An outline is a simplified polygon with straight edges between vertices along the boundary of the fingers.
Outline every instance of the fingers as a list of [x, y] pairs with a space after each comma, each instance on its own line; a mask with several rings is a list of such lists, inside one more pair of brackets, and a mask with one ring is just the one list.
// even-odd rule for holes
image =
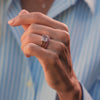
[[[30, 13], [26, 10], [22, 10], [19, 14], [20, 15], [24, 15]], [[23, 29], [26, 30], [29, 26], [29, 24], [25, 25], [22, 25]]]
[[[28, 44], [24, 46], [23, 51], [26, 56], [34, 56], [38, 58], [38, 59], [44, 59], [44, 55], [47, 56], [47, 50], [42, 48], [39, 46], [33, 43], [28, 43]], [[41, 57], [42, 57], [43, 58], [41, 58]]]
[[[46, 35], [47, 35], [52, 39], [57, 40], [55, 41], [60, 41], [64, 43], [66, 43], [69, 37], [69, 33], [63, 30], [55, 29], [52, 28], [47, 26], [36, 24], [31, 24], [29, 27], [24, 33], [21, 38], [21, 41], [23, 41], [23, 39], [29, 34], [33, 34], [31, 33], [41, 35], [45, 34]], [[33, 38], [34, 38], [34, 37], [33, 36]]]
[[[50, 39], [47, 49], [45, 49], [42, 47], [41, 46], [41, 36], [36, 34], [29, 34], [22, 42], [22, 44], [21, 48], [24, 53], [27, 57], [33, 56], [37, 57], [40, 62], [44, 68], [43, 68], [46, 73], [49, 69], [57, 69], [57, 65], [55, 68], [51, 66], [52, 67], [48, 67], [49, 64], [55, 64], [57, 59], [61, 57], [60, 56], [64, 53], [66, 56], [65, 50], [66, 52], [66, 46], [61, 42], [60, 42]], [[49, 63], [47, 62], [48, 60], [49, 62]]]
[[[44, 71], [45, 77], [46, 78], [50, 86], [53, 88], [55, 88], [59, 85], [61, 84], [60, 80], [64, 81], [63, 80], [61, 76], [63, 75], [61, 74], [62, 68], [61, 69], [57, 63], [58, 63], [58, 56], [54, 53], [42, 48], [39, 46], [35, 44], [31, 43], [28, 44], [24, 47], [24, 51], [23, 49], [25, 55], [29, 55], [37, 57], [37, 58], [41, 64]], [[53, 85], [54, 83], [54, 86], [52, 87], [50, 84], [52, 84]], [[56, 81], [53, 80], [57, 79], [56, 80]]]
[[[31, 34], [33, 33], [29, 34], [26, 36], [22, 42], [21, 48], [23, 52], [24, 50], [24, 48], [26, 45], [31, 43], [37, 45], [41, 48], [42, 48], [41, 45], [42, 41], [41, 40], [42, 36], [35, 34]], [[54, 52], [58, 54], [58, 55], [62, 52], [63, 54], [63, 50], [66, 48], [64, 44], [61, 42], [50, 39], [49, 42], [49, 43], [46, 50]], [[29, 56], [34, 56], [32, 55], [31, 55]], [[44, 49], [44, 48], [43, 47], [43, 49]], [[34, 51], [33, 50], [33, 52], [34, 52]]]
[[[42, 40], [41, 42], [41, 40], [42, 36], [35, 34], [31, 34], [33, 33], [29, 34], [23, 39], [21, 48], [23, 51], [24, 46], [30, 43], [33, 43], [41, 47]], [[54, 47], [55, 49], [55, 45], [56, 41], [50, 39], [49, 41], [49, 45], [48, 45], [47, 49], [52, 50], [53, 50]]]
[[32, 33], [40, 35], [44, 35], [43, 34], [47, 35], [51, 38], [56, 40], [57, 39], [59, 35], [58, 36], [56, 32], [54, 32], [54, 29], [43, 25], [35, 24], [31, 24], [30, 26], [26, 31], [26, 33], [25, 31], [21, 38], [21, 42], [28, 34]]
[[43, 38], [39, 35], [35, 34], [30, 33], [32, 34], [29, 34], [23, 39], [21, 48], [22, 48], [23, 51], [23, 47], [29, 43], [33, 43], [39, 46], [41, 46], [41, 38]]
[[20, 15], [19, 15], [14, 18], [8, 22], [11, 26], [15, 26], [24, 25], [31, 24], [36, 23], [34, 24], [39, 24], [51, 27], [55, 29], [59, 29], [63, 30], [68, 31], [68, 27], [64, 24], [60, 22], [50, 18], [47, 16], [39, 12], [31, 12], [33, 13], [29, 13], [22, 15], [24, 14]]

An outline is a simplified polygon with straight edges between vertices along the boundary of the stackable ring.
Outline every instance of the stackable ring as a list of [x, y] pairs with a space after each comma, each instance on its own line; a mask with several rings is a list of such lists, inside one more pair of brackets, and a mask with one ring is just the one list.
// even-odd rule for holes
[[42, 40], [41, 47], [42, 47], [46, 49], [48, 47], [49, 41], [49, 36], [47, 35], [42, 35], [41, 42]]

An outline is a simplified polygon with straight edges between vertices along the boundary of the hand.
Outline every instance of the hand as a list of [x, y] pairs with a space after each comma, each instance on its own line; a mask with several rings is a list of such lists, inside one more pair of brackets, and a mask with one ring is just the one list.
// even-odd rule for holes
[[[24, 54], [28, 57], [33, 56], [37, 57], [43, 68], [46, 80], [50, 87], [51, 87], [56, 90], [60, 99], [61, 100], [81, 100], [82, 96], [82, 93], [80, 85], [77, 79], [73, 70], [73, 67], [71, 58], [70, 47], [70, 37], [68, 31], [68, 27], [64, 24], [55, 20], [52, 19], [43, 14], [38, 12], [34, 12], [30, 13], [25, 10], [22, 10], [19, 14], [18, 16], [8, 22], [11, 26], [17, 26], [22, 25], [25, 31], [22, 36], [21, 38], [21, 42], [22, 44], [21, 48]], [[48, 47], [45, 50], [42, 46], [41, 48], [41, 39], [43, 34], [48, 35], [50, 38]]]

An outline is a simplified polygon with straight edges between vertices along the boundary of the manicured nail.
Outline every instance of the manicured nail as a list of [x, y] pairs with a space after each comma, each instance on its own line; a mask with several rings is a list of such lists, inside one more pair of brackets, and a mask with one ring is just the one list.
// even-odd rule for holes
[[14, 23], [14, 18], [10, 20], [9, 19], [8, 24], [9, 24], [13, 25]]

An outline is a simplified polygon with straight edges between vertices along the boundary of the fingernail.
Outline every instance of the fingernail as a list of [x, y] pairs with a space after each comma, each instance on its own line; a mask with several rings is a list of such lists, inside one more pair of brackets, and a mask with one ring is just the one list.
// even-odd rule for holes
[[14, 18], [10, 20], [9, 19], [8, 24], [9, 24], [13, 25], [14, 23]]

